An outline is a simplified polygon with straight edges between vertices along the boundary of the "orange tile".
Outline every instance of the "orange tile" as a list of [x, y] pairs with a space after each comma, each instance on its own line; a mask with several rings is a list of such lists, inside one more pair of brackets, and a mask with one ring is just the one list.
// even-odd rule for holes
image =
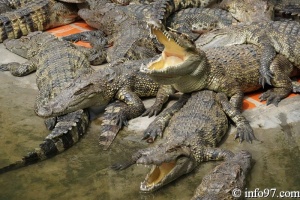
[[95, 28], [91, 27], [83, 21], [78, 21], [80, 22], [76, 22], [72, 24], [74, 25], [87, 30], [95, 30]]
[[258, 92], [248, 93], [247, 94], [248, 97], [253, 99], [254, 100], [263, 104], [267, 104], [266, 103], [265, 101], [260, 101], [259, 96], [263, 93], [260, 91], [256, 91]]
[[91, 45], [87, 42], [79, 41], [75, 43], [77, 45], [86, 47], [91, 48]]
[[[46, 31], [53, 34], [58, 37], [61, 37], [73, 34], [79, 33], [85, 31], [93, 30], [95, 29], [91, 27], [84, 22], [82, 21], [78, 22], [76, 22], [71, 24], [58, 27], [57, 27]], [[91, 47], [89, 43], [81, 41], [77, 42], [75, 44], [80, 46]]]
[[245, 98], [243, 101], [243, 104], [242, 109], [244, 110], [251, 109], [256, 107], [256, 105], [252, 103], [251, 102], [246, 100]]

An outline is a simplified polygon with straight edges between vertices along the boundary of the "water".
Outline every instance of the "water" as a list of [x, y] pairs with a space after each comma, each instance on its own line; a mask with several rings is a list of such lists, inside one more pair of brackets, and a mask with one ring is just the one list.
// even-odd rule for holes
[[[117, 137], [110, 150], [106, 151], [101, 150], [97, 143], [100, 121], [96, 120], [92, 124], [86, 136], [72, 148], [61, 154], [45, 161], [14, 171], [0, 175], [0, 200], [28, 199], [32, 200], [37, 199], [101, 199], [108, 200], [129, 199], [148, 200], [152, 199], [159, 200], [165, 200], [169, 199], [180, 200], [190, 199], [203, 176], [216, 166], [218, 162], [211, 162], [201, 165], [193, 172], [179, 179], [173, 183], [154, 193], [146, 194], [139, 192], [139, 186], [149, 169], [142, 166], [133, 166], [124, 171], [116, 172], [110, 169], [111, 165], [129, 156], [136, 149], [148, 146], [138, 141], [142, 134], [141, 130], [132, 131], [131, 127], [135, 127], [134, 121], [130, 128], [125, 128]], [[278, 191], [285, 190], [300, 190], [300, 175], [299, 171], [300, 159], [300, 150], [299, 123], [286, 124], [286, 114], [281, 114], [277, 117], [280, 122], [279, 128], [265, 129], [255, 128], [256, 137], [264, 142], [244, 143], [240, 144], [232, 139], [234, 134], [229, 135], [221, 147], [229, 149], [236, 152], [244, 148], [252, 153], [255, 163], [248, 179], [247, 190], [274, 188]], [[0, 73], [0, 124], [1, 128], [0, 141], [0, 168], [17, 160], [31, 150], [38, 146], [48, 133], [43, 123], [43, 119], [36, 116], [33, 110], [34, 101], [37, 91], [34, 85], [34, 74], [27, 79], [14, 77], [6, 73]]]

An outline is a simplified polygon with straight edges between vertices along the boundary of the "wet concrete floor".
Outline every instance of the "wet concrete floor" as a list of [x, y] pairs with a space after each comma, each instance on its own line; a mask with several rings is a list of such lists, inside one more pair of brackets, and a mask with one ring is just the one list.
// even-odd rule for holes
[[[145, 117], [131, 120], [129, 126], [125, 128], [119, 133], [109, 151], [103, 151], [97, 143], [99, 132], [100, 119], [93, 121], [88, 132], [80, 142], [65, 152], [48, 160], [14, 171], [0, 175], [0, 199], [6, 200], [23, 199], [102, 199], [106, 200], [131, 199], [148, 200], [152, 199], [159, 200], [183, 200], [191, 198], [195, 189], [201, 181], [202, 177], [218, 164], [217, 162], [204, 163], [193, 172], [181, 178], [158, 191], [149, 194], [139, 193], [139, 186], [149, 169], [142, 166], [133, 166], [124, 171], [116, 172], [110, 169], [110, 165], [128, 156], [137, 149], [148, 146], [140, 140], [142, 132], [153, 119]], [[261, 105], [257, 108], [245, 111], [245, 116], [249, 119], [257, 137], [262, 142], [255, 142], [251, 144], [234, 141], [235, 128], [233, 127], [221, 147], [237, 152], [242, 149], [246, 149], [252, 153], [255, 163], [248, 179], [247, 190], [275, 188], [279, 191], [290, 191], [295, 190], [300, 191], [300, 149], [300, 95], [291, 98], [283, 100], [278, 107]], [[20, 159], [23, 155], [37, 147], [49, 132], [43, 124], [43, 119], [35, 115], [33, 107], [37, 91], [34, 74], [24, 77], [13, 77], [7, 72], [0, 72], [0, 79], [0, 168]], [[0, 44], [1, 63], [12, 61], [25, 61], [17, 56], [7, 52]], [[153, 98], [145, 101], [146, 105], [153, 103]]]

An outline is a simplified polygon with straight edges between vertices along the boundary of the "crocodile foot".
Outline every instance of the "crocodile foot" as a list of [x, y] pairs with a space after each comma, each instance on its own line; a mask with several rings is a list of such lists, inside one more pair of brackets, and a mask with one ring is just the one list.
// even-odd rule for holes
[[112, 165], [111, 164], [111, 169], [115, 170], [115, 171], [119, 170], [123, 170], [129, 167], [134, 164], [136, 163], [134, 162], [128, 161], [124, 161], [122, 162], [116, 163]]
[[57, 118], [55, 117], [50, 117], [52, 118], [48, 118], [44, 120], [45, 125], [48, 130], [50, 130], [54, 129], [55, 126], [57, 122]]
[[142, 152], [145, 150], [141, 149], [143, 150], [140, 150], [132, 155], [132, 156], [129, 160], [121, 161], [112, 165], [111, 164], [111, 169], [116, 170], [116, 171], [119, 170], [123, 170], [127, 168], [136, 163], [136, 161], [142, 156]]
[[1, 64], [0, 67], [0, 71], [9, 71], [10, 70], [9, 65], [10, 64]]
[[106, 121], [107, 120], [110, 121], [114, 123], [114, 125], [116, 125], [120, 128], [122, 128], [124, 126], [128, 126], [128, 120], [126, 114], [123, 112], [119, 112], [115, 113], [108, 113], [110, 114], [104, 117]]
[[263, 88], [266, 83], [269, 85], [272, 85], [271, 80], [272, 79], [274, 78], [272, 73], [268, 70], [264, 70], [264, 72], [261, 72], [261, 75], [259, 79], [260, 86], [261, 84]]
[[150, 107], [151, 108], [146, 109], [146, 111], [140, 116], [144, 116], [142, 117], [146, 116], [150, 117], [155, 116], [162, 110], [162, 106], [164, 105], [161, 104], [155, 104]]
[[279, 95], [275, 93], [271, 90], [269, 90], [265, 92], [259, 96], [260, 101], [267, 101], [266, 103], [267, 105], [274, 104], [276, 106], [278, 106], [278, 104], [281, 100], [282, 99], [281, 95]]
[[146, 140], [148, 144], [149, 143], [153, 143], [155, 140], [157, 136], [158, 136], [162, 137], [163, 133], [163, 131], [165, 127], [163, 124], [159, 123], [154, 123], [155, 121], [151, 123], [144, 132], [144, 136], [143, 136], [142, 140]]
[[252, 143], [253, 140], [257, 140], [257, 139], [254, 134], [252, 129], [249, 123], [239, 123], [241, 124], [237, 124], [237, 132], [235, 136], [235, 139], [239, 138], [240, 143], [245, 140], [246, 141], [250, 143]]

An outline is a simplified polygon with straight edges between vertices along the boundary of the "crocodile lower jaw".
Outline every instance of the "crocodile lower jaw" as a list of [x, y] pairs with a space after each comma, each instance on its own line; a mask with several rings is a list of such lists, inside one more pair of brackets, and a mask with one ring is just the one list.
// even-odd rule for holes
[[153, 165], [150, 171], [143, 182], [141, 182], [140, 189], [141, 191], [146, 192], [150, 192], [155, 190], [166, 184], [164, 180], [165, 180], [172, 170], [176, 165], [175, 161], [167, 163], [162, 163], [161, 165], [157, 166], [158, 165]]
[[173, 68], [181, 64], [186, 60], [185, 56], [181, 55], [173, 54], [169, 52], [165, 51], [163, 51], [161, 55], [158, 59], [154, 61], [149, 63], [147, 66], [147, 70], [152, 71], [162, 71], [167, 69], [168, 68]]
[[[164, 162], [158, 165], [153, 165], [150, 171], [146, 176], [145, 180], [141, 183], [140, 187], [140, 191], [145, 192], [152, 192], [158, 189], [175, 180], [181, 176], [190, 172], [198, 165], [194, 158], [191, 157], [181, 156], [175, 160], [168, 162]], [[148, 166], [148, 164], [144, 163], [136, 163], [138, 164], [143, 164]]]

